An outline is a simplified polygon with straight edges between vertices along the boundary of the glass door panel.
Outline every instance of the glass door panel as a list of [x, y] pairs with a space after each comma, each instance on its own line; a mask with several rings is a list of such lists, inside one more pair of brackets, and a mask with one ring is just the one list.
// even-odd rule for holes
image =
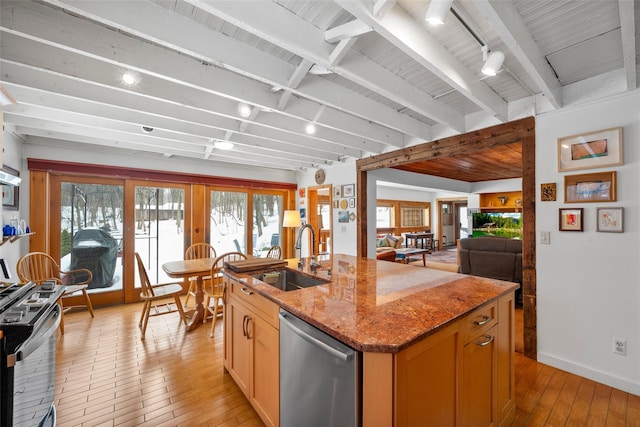
[[[185, 191], [181, 188], [167, 188], [152, 186], [135, 186], [135, 216], [134, 220], [135, 238], [134, 250], [139, 253], [146, 267], [151, 283], [160, 283], [175, 280], [168, 277], [161, 268], [162, 264], [169, 261], [184, 259], [184, 240], [183, 227]], [[135, 273], [135, 287], [140, 288], [139, 275]]]
[[246, 192], [220, 191], [213, 190], [210, 194], [210, 243], [215, 249], [218, 255], [228, 252], [236, 251], [246, 253], [247, 243], [247, 229], [246, 225], [248, 197]]
[[123, 290], [122, 234], [123, 226], [123, 185], [115, 185], [69, 182], [62, 181], [61, 185], [60, 238], [60, 268], [65, 271], [83, 268], [90, 270], [93, 277], [88, 288], [89, 293]]
[[282, 233], [283, 198], [281, 195], [261, 194], [253, 194], [253, 236], [252, 240], [253, 256], [265, 257], [270, 247], [277, 245], [282, 246], [281, 238]]

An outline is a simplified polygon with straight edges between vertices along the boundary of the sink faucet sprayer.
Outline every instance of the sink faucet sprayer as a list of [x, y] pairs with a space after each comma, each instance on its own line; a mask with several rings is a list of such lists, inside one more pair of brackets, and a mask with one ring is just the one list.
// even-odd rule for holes
[[[302, 258], [301, 243], [303, 232], [307, 227], [310, 231], [312, 239], [311, 254], [311, 262], [310, 267], [313, 272], [319, 268], [320, 264], [315, 261], [315, 232], [311, 224], [307, 223], [299, 228], [295, 246], [295, 250], [300, 250], [300, 258]], [[301, 267], [301, 262], [299, 262], [299, 267]]]

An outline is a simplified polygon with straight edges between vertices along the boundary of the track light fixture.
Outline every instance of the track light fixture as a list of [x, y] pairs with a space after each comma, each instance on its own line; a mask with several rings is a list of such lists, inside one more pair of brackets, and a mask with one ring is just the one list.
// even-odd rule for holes
[[483, 57], [484, 63], [482, 69], [482, 73], [488, 76], [495, 76], [503, 65], [505, 57], [501, 51], [495, 51], [488, 53], [488, 48], [486, 45], [482, 47]]
[[443, 24], [452, 5], [453, 0], [431, 0], [427, 13], [425, 17], [425, 20], [432, 25], [441, 25]]
[[247, 104], [241, 101], [238, 105], [238, 110], [239, 114], [243, 117], [248, 117], [250, 116], [252, 111], [251, 107]]

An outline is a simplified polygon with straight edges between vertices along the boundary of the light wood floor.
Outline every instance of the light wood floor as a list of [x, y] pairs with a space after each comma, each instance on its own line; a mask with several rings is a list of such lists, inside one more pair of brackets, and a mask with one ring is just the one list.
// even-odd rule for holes
[[[59, 427], [79, 426], [259, 426], [263, 424], [229, 375], [224, 373], [222, 361], [223, 357], [222, 322], [218, 322], [215, 338], [208, 338], [209, 324], [186, 334], [174, 314], [151, 318], [144, 342], [137, 326], [141, 304], [98, 308], [94, 320], [85, 312], [68, 313], [65, 317], [65, 336], [59, 335], [55, 401]], [[516, 369], [517, 412], [515, 426], [640, 426], [640, 398], [533, 361], [517, 354]]]

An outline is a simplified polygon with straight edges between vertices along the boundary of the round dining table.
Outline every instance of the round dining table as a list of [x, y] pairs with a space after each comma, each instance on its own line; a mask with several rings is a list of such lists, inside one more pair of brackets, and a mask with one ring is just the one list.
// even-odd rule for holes
[[185, 313], [190, 318], [186, 326], [186, 330], [190, 331], [194, 329], [203, 322], [205, 315], [206, 309], [203, 305], [204, 296], [203, 287], [203, 277], [211, 275], [211, 269], [216, 258], [201, 258], [197, 259], [182, 260], [167, 262], [162, 265], [162, 269], [169, 277], [187, 279], [185, 278], [196, 277], [196, 304], [195, 309]]

